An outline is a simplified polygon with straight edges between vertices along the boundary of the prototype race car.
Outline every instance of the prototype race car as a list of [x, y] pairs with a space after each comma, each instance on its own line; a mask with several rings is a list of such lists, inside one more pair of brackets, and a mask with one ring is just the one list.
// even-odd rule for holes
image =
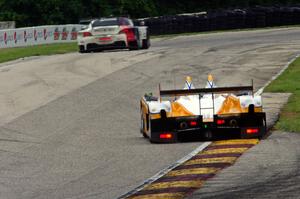
[[[262, 108], [262, 101], [261, 96], [254, 96], [253, 91], [253, 84], [250, 86], [226, 87], [216, 87], [213, 81], [213, 77], [209, 75], [206, 88], [194, 88], [190, 77], [187, 77], [185, 88], [180, 90], [160, 90], [160, 97], [153, 97], [152, 95], [146, 94], [140, 101], [141, 125], [140, 130], [144, 137], [148, 137], [151, 142], [177, 142], [180, 135], [194, 134], [203, 135], [204, 138], [209, 139], [218, 134], [235, 134], [240, 138], [262, 138], [266, 133], [266, 115]], [[161, 98], [166, 96], [177, 97], [175, 100], [162, 100]]]
[[148, 49], [150, 46], [150, 39], [148, 30], [148, 26], [134, 26], [133, 22], [129, 19], [124, 17], [120, 17], [116, 18], [104, 18], [93, 20], [90, 23], [87, 28], [78, 32], [78, 39], [79, 53], [88, 52], [97, 50], [114, 49], [122, 49], [126, 48], [131, 50], [144, 49]]

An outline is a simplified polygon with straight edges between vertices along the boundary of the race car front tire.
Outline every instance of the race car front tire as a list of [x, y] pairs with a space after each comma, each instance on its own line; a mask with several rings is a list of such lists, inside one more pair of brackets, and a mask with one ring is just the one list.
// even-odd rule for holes
[[148, 137], [144, 130], [145, 130], [145, 123], [142, 111], [141, 112], [141, 122], [140, 131], [145, 139], [146, 138]]
[[79, 46], [79, 53], [85, 53], [89, 52], [87, 49], [86, 51], [83, 45], [79, 45], [78, 48]]

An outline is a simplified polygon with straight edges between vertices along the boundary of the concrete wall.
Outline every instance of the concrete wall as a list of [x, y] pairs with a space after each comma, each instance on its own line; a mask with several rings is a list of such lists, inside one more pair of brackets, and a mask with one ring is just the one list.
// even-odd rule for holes
[[12, 29], [0, 30], [0, 48], [5, 48], [16, 47], [36, 45], [58, 43], [73, 42], [77, 40], [77, 32], [81, 29], [82, 25], [73, 24], [75, 25], [69, 24], [71, 25], [63, 25], [41, 26], [25, 28]]

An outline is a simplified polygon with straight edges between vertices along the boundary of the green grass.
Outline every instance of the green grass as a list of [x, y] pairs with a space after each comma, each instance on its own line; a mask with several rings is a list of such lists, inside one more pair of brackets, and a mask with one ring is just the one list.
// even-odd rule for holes
[[275, 126], [276, 130], [277, 129], [293, 132], [300, 132], [300, 57], [291, 63], [287, 70], [268, 86], [265, 90], [265, 92], [283, 92], [292, 93], [292, 95], [289, 99], [288, 103], [284, 107], [280, 115], [279, 120]]
[[47, 55], [60, 54], [77, 51], [78, 49], [77, 43], [73, 42], [75, 43], [55, 44], [49, 44], [33, 46], [25, 47], [12, 48], [0, 49], [0, 63], [1, 63], [14, 60], [21, 58], [33, 56]]

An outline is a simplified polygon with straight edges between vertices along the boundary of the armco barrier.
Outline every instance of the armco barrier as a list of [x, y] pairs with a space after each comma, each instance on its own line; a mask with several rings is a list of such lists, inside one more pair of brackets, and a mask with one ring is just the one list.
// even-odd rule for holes
[[18, 47], [36, 45], [58, 43], [73, 42], [77, 40], [77, 32], [81, 29], [82, 25], [73, 24], [73, 25], [60, 25], [42, 26], [26, 28], [10, 29], [4, 30], [0, 30], [0, 48]]

